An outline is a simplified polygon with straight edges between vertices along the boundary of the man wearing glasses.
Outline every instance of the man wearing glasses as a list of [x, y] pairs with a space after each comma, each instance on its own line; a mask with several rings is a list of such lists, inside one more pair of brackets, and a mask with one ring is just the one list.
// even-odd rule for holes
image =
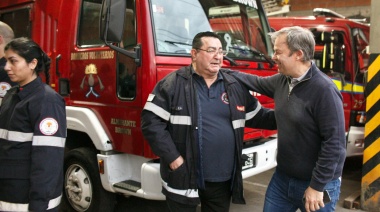
[[221, 69], [224, 55], [220, 38], [214, 32], [200, 32], [193, 39], [191, 54], [192, 62], [188, 67], [183, 67], [167, 76], [158, 83], [150, 95], [142, 112], [142, 130], [154, 153], [160, 157], [163, 192], [166, 196], [168, 208], [172, 211], [195, 212], [197, 205], [201, 203], [202, 211], [229, 211], [231, 199], [233, 203], [244, 204], [242, 176], [241, 172], [243, 135], [245, 126], [257, 128], [276, 129], [274, 111], [262, 108], [259, 102], [251, 95], [249, 91], [223, 69]]

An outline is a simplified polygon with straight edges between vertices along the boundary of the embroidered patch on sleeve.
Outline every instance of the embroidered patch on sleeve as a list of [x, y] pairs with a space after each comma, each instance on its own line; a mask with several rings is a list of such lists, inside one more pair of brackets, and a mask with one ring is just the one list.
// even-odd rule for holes
[[47, 135], [51, 135], [55, 134], [58, 130], [59, 126], [58, 122], [53, 118], [45, 118], [40, 122], [39, 127], [42, 134]]
[[236, 106], [237, 110], [243, 112], [245, 111], [245, 106]]

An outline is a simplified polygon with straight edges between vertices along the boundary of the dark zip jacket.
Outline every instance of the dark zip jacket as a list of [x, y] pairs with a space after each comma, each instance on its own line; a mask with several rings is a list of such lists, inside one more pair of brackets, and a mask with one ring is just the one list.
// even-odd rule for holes
[[282, 74], [278, 74], [268, 77], [260, 77], [242, 73], [230, 72], [249, 89], [268, 96], [274, 98], [278, 133], [278, 145], [277, 168], [292, 177], [302, 180], [310, 180], [310, 187], [321, 192], [326, 184], [331, 181], [341, 177], [346, 154], [345, 123], [344, 123], [343, 100], [341, 94], [332, 80], [318, 69], [313, 62], [311, 67], [303, 79], [289, 92], [289, 81], [288, 77]]
[[[202, 180], [198, 174], [200, 157], [197, 136], [198, 123], [197, 118], [198, 110], [197, 112], [196, 92], [192, 76], [193, 72], [191, 66], [187, 66], [180, 69], [166, 76], [163, 80], [159, 81], [150, 95], [142, 113], [142, 129], [144, 136], [149, 143], [154, 153], [159, 156], [161, 165], [160, 171], [163, 182], [163, 192], [167, 197], [184, 204], [199, 204], [198, 189], [197, 181]], [[242, 173], [242, 151], [244, 131], [244, 125], [252, 127], [259, 128], [275, 129], [276, 125], [274, 117], [274, 111], [262, 108], [257, 99], [250, 95], [247, 89], [242, 86], [229, 74], [224, 74], [225, 70], [221, 69], [220, 72], [222, 74], [228, 97], [231, 114], [231, 125], [234, 129], [235, 139], [235, 171], [232, 180], [232, 202], [237, 203], [244, 204]], [[170, 170], [169, 164], [181, 155], [184, 159], [184, 164], [174, 171]]]
[[12, 87], [6, 94], [0, 107], [0, 211], [40, 211], [53, 210], [58, 211], [58, 207], [61, 199], [63, 184], [63, 164], [64, 148], [66, 136], [66, 124], [65, 103], [62, 97], [58, 94], [50, 87], [42, 82], [39, 77], [23, 87], [22, 90], [17, 86]]

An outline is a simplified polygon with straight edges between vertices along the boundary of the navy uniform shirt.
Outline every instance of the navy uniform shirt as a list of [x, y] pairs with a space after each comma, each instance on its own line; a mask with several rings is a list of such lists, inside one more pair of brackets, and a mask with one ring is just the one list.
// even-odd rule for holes
[[235, 143], [234, 132], [231, 122], [231, 115], [229, 107], [229, 103], [222, 76], [221, 76], [220, 72], [215, 82], [208, 88], [204, 80], [201, 76], [194, 74], [195, 84], [196, 84], [200, 107], [199, 111], [200, 131], [200, 139], [199, 139], [201, 151], [202, 168], [204, 180], [210, 182], [223, 182], [231, 179], [234, 168]]

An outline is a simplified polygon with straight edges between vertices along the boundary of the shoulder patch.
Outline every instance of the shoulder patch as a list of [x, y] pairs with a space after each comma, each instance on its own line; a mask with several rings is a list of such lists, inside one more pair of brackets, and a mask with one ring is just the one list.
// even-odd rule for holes
[[237, 110], [243, 112], [245, 112], [245, 106], [236, 106]]
[[7, 91], [8, 90], [12, 87], [11, 86], [9, 83], [5, 82], [0, 82], [0, 97], [4, 97]]
[[40, 122], [39, 127], [42, 134], [47, 135], [51, 135], [55, 134], [58, 130], [59, 126], [58, 122], [53, 118], [45, 118]]

